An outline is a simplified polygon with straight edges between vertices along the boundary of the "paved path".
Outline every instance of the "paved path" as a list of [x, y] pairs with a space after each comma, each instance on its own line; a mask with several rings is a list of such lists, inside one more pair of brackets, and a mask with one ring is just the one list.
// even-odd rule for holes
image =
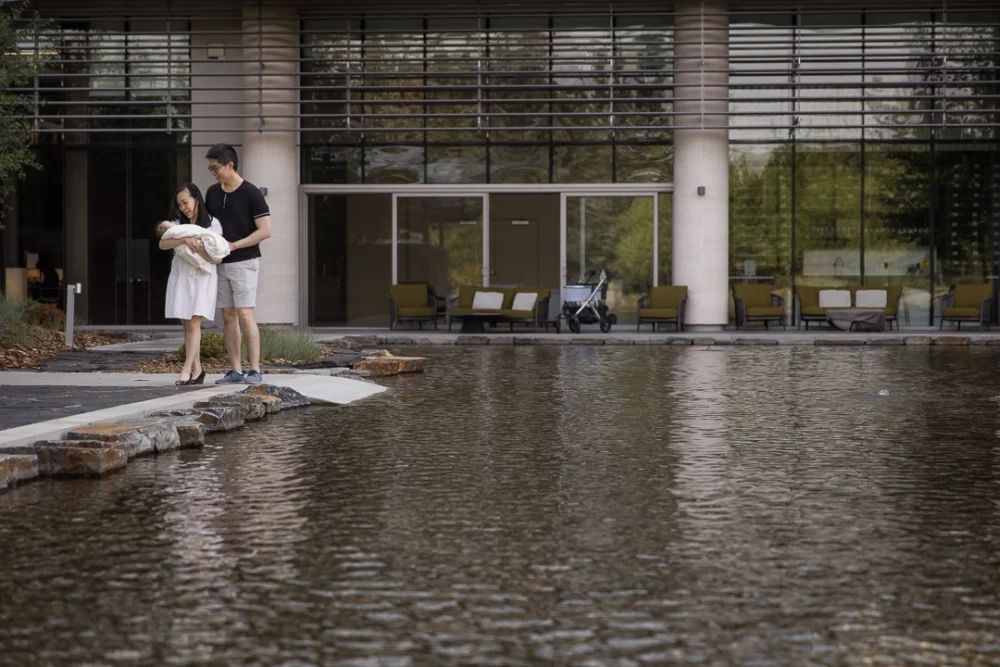
[[96, 387], [84, 387], [65, 384], [28, 386], [20, 385], [0, 385], [0, 431], [26, 425], [118, 406], [134, 402], [175, 395], [179, 391], [173, 387], [100, 386]]

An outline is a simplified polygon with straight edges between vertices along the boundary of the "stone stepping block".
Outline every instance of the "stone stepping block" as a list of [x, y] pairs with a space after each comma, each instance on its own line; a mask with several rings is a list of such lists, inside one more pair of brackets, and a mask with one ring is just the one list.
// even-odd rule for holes
[[254, 395], [263, 397], [268, 396], [272, 396], [281, 400], [281, 409], [289, 409], [308, 406], [311, 405], [310, 399], [293, 389], [281, 386], [266, 384], [256, 384], [248, 387], [240, 393], [250, 395]]
[[353, 368], [356, 371], [367, 372], [369, 377], [386, 377], [410, 373], [423, 372], [427, 360], [419, 357], [395, 357], [384, 351], [376, 355], [370, 356], [356, 363]]
[[274, 396], [261, 396], [252, 394], [236, 393], [215, 396], [209, 399], [209, 403], [259, 405], [264, 406], [266, 414], [270, 414], [281, 411], [282, 405], [281, 399]]
[[194, 420], [205, 425], [207, 432], [217, 432], [231, 430], [243, 426], [245, 422], [244, 411], [235, 406], [214, 405], [210, 408], [178, 409], [153, 412], [146, 416], [153, 418], [172, 418], [181, 417]]
[[117, 443], [134, 443], [134, 455], [138, 456], [175, 450], [180, 448], [180, 438], [176, 429], [171, 425], [163, 422], [141, 423], [98, 423], [76, 429], [68, 434], [67, 440], [90, 440]]
[[30, 454], [0, 454], [0, 494], [8, 489], [12, 489], [18, 485], [39, 477], [38, 455]]
[[39, 474], [43, 476], [64, 477], [99, 477], [117, 469], [124, 468], [131, 457], [130, 452], [134, 451], [134, 444], [125, 442], [107, 442], [96, 440], [69, 440], [65, 441], [43, 441], [35, 444], [34, 450], [37, 457]]
[[260, 421], [266, 416], [266, 410], [263, 404], [259, 404], [235, 402], [228, 402], [208, 400], [210, 401], [201, 401], [194, 403], [194, 409], [205, 409], [210, 410], [220, 408], [229, 408], [239, 410], [244, 421]]
[[205, 424], [194, 420], [192, 417], [162, 417], [164, 418], [135, 420], [128, 423], [153, 424], [167, 424], [173, 428], [176, 432], [180, 443], [179, 447], [182, 449], [189, 448], [199, 448], [204, 446], [206, 430]]

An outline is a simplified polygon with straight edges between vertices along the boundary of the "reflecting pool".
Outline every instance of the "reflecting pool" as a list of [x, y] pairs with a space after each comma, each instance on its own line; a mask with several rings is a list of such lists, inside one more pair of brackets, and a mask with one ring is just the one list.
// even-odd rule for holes
[[393, 391], [351, 406], [289, 412], [237, 433], [211, 438], [205, 449], [134, 461], [124, 472], [99, 481], [39, 482], [0, 496], [0, 665], [513, 665], [517, 664], [624, 665], [675, 663], [727, 665], [997, 664], [1000, 660], [1000, 378], [997, 353], [989, 348], [635, 347], [436, 348], [413, 351], [430, 357], [428, 373], [386, 381]]

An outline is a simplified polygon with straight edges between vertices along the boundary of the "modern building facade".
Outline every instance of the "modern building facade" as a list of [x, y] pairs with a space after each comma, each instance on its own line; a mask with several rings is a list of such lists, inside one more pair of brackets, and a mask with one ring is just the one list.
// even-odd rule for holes
[[77, 306], [93, 324], [161, 324], [169, 254], [157, 250], [152, 231], [181, 183], [211, 184], [203, 153], [217, 141], [237, 146], [243, 175], [267, 192], [275, 235], [264, 244], [258, 318], [265, 322], [336, 326], [387, 326], [387, 286], [399, 282], [428, 282], [443, 296], [463, 284], [532, 284], [557, 289], [590, 270], [606, 268], [614, 277], [608, 300], [622, 323], [634, 318], [635, 300], [654, 284], [689, 285], [688, 326], [718, 327], [731, 321], [730, 284], [765, 281], [788, 293], [794, 284], [904, 285], [903, 327], [934, 322], [933, 298], [957, 283], [995, 281], [1000, 274], [1000, 169], [997, 158], [1000, 2], [851, 1], [802, 3], [777, 0], [580, 0], [572, 2], [233, 0], [35, 0], [40, 16], [21, 51], [46, 54], [49, 68], [32, 84], [36, 152], [43, 169], [31, 171], [21, 185], [2, 235], [6, 293], [34, 292], [39, 260], [58, 266], [63, 280], [85, 287]]

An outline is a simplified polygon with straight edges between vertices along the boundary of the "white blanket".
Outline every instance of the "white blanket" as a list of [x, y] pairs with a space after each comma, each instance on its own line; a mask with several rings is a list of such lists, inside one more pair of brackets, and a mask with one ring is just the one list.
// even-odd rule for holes
[[[162, 236], [163, 239], [183, 239], [197, 237], [202, 238], [206, 253], [214, 259], [221, 260], [230, 254], [229, 242], [222, 236], [210, 230], [194, 224], [180, 224], [167, 229]], [[207, 273], [211, 273], [215, 271], [214, 265], [208, 262], [198, 253], [189, 249], [185, 244], [174, 248], [175, 255], [185, 261], [189, 262], [198, 269]]]

